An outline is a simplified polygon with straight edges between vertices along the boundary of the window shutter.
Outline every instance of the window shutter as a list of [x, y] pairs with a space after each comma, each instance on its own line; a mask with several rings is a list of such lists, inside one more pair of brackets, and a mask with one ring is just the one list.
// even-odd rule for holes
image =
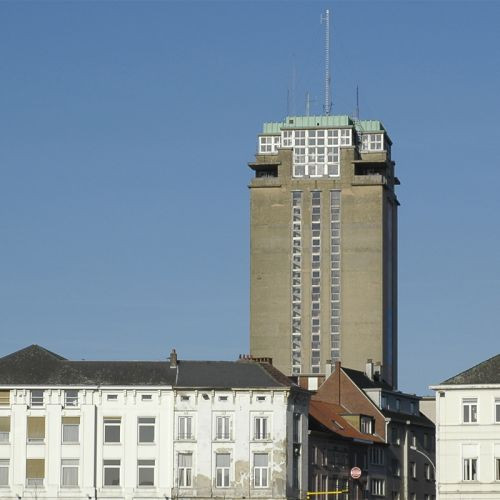
[[4, 416], [6, 417], [0, 417], [0, 432], [10, 432], [10, 417], [8, 416]]
[[62, 417], [62, 424], [68, 424], [79, 425], [80, 423], [80, 417], [78, 416], [76, 417]]
[[27, 422], [28, 438], [45, 439], [45, 417], [28, 417]]
[[30, 479], [41, 479], [45, 478], [45, 459], [26, 459], [26, 477]]

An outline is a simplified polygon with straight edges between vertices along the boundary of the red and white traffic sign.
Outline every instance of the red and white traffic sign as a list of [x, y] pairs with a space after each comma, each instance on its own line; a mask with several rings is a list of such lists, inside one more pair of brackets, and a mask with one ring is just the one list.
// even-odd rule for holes
[[358, 467], [353, 467], [350, 472], [351, 477], [354, 479], [358, 479], [361, 477], [362, 473], [361, 469]]

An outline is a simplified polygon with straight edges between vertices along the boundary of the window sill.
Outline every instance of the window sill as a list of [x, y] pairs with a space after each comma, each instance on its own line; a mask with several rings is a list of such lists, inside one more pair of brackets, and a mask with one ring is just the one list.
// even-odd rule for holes
[[43, 441], [27, 441], [27, 444], [30, 445], [44, 445], [45, 443], [44, 439]]
[[70, 442], [67, 441], [63, 442], [62, 441], [61, 445], [78, 445], [81, 443], [78, 441], [74, 442]]
[[123, 444], [120, 442], [105, 442], [102, 444], [109, 446], [118, 446]]
[[79, 485], [72, 486], [68, 485], [61, 485], [61, 489], [68, 490], [73, 490], [71, 491], [78, 490], [80, 488]]
[[138, 446], [156, 446], [157, 443], [155, 442], [137, 442]]

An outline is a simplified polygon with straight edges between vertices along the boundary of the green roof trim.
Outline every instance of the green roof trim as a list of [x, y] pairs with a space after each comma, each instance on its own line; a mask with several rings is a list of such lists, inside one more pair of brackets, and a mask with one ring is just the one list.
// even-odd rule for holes
[[284, 129], [299, 129], [322, 128], [330, 128], [355, 127], [357, 131], [362, 133], [371, 132], [385, 132], [385, 129], [380, 121], [374, 120], [355, 120], [347, 115], [321, 115], [319, 116], [292, 116], [286, 117], [284, 121], [280, 122], [269, 122], [263, 124], [263, 135], [278, 135]]

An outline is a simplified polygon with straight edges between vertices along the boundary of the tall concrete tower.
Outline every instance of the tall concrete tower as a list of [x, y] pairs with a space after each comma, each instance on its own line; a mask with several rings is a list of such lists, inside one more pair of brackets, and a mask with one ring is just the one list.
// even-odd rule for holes
[[251, 353], [255, 356], [271, 356], [276, 367], [290, 375], [329, 374], [331, 365], [339, 359], [347, 367], [364, 370], [367, 359], [380, 363], [382, 378], [393, 387], [397, 386], [397, 201], [394, 188], [399, 182], [394, 173], [394, 164], [391, 160], [391, 142], [380, 121], [358, 121], [346, 116], [295, 116], [276, 123], [265, 123], [258, 140], [258, 151], [255, 162], [248, 164], [256, 173], [250, 184], [251, 206]]

